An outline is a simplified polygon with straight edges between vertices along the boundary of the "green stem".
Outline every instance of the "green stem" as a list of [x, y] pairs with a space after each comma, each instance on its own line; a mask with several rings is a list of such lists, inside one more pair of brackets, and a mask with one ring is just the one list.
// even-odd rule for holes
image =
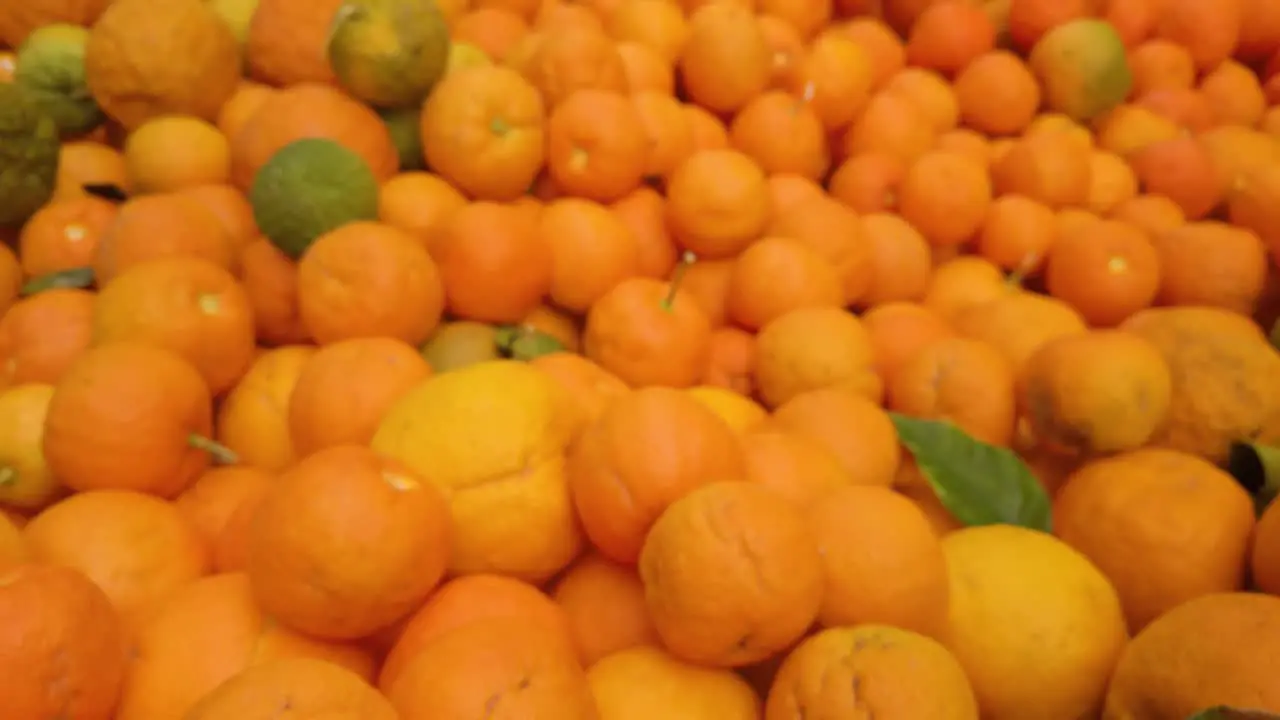
[[688, 270], [697, 259], [695, 254], [690, 251], [685, 251], [673, 271], [669, 286], [668, 292], [662, 301], [662, 306], [664, 310], [670, 311], [672, 307], [681, 284]]
[[11, 466], [7, 465], [0, 468], [0, 487], [3, 487], [11, 485], [17, 482], [19, 478], [19, 472]]
[[193, 433], [188, 436], [187, 441], [191, 447], [209, 453], [214, 462], [223, 465], [233, 465], [239, 463], [239, 455], [226, 446], [211, 439], [198, 434]]

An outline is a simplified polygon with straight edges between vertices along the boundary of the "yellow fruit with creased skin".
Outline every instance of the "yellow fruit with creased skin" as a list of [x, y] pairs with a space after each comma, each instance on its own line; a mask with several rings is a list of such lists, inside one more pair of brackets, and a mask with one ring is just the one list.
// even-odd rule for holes
[[1129, 638], [1118, 593], [1103, 573], [1083, 555], [1048, 533], [1009, 525], [964, 527], [941, 538], [948, 569], [950, 602], [944, 641], [967, 672], [984, 720], [1074, 720], [1096, 716], [1102, 706], [1109, 678]]
[[583, 541], [564, 469], [566, 451], [578, 427], [579, 417], [569, 395], [545, 373], [521, 361], [490, 359], [431, 376], [399, 399], [386, 413], [371, 442], [373, 449], [408, 465], [443, 491], [448, 499], [453, 522], [452, 547], [449, 570], [454, 575], [485, 572], [502, 574], [537, 583], [545, 582], [568, 565], [582, 549]]
[[331, 27], [327, 49], [329, 62], [342, 87], [358, 99], [383, 109], [415, 107], [423, 101], [436, 83], [445, 73], [449, 55], [449, 33], [445, 17], [433, 0], [346, 0], [336, 13]]

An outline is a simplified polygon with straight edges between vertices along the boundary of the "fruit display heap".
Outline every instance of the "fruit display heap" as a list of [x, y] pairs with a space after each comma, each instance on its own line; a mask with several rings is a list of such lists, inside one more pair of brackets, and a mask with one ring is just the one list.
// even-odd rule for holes
[[1280, 720], [1280, 279], [1280, 0], [5, 0], [0, 3], [0, 617], [1, 720]]

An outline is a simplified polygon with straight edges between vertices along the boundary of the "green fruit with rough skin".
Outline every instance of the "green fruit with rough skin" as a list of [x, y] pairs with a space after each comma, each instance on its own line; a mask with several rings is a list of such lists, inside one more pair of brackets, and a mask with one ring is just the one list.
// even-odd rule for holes
[[380, 116], [396, 148], [399, 159], [399, 167], [401, 171], [421, 170], [426, 166], [421, 139], [420, 118], [421, 112], [418, 107], [381, 111]]
[[88, 88], [85, 77], [85, 50], [89, 35], [88, 28], [67, 24], [50, 24], [33, 31], [17, 50], [14, 82], [27, 88], [57, 124], [60, 132], [66, 138], [85, 134], [101, 124], [106, 118]]
[[1070, 21], [1052, 29], [1037, 42], [1029, 56], [1028, 63], [1041, 85], [1045, 103], [1049, 109], [1083, 122], [1096, 118], [1120, 104], [1126, 99], [1132, 87], [1133, 80], [1124, 43], [1114, 27], [1104, 20], [1087, 18]]
[[60, 147], [60, 141], [57, 124], [28, 89], [16, 83], [0, 84], [0, 228], [20, 225], [49, 200], [55, 188]]
[[295, 259], [301, 257], [319, 236], [351, 222], [376, 219], [378, 211], [379, 183], [366, 162], [357, 154], [331, 139], [308, 138], [292, 142], [275, 153], [254, 177], [249, 196], [258, 229], [282, 252]]
[[448, 28], [444, 16], [433, 0], [346, 0], [336, 13], [330, 31], [327, 47], [329, 63], [343, 88], [359, 99], [379, 108], [401, 108], [418, 107], [444, 73], [447, 65], [450, 45]]

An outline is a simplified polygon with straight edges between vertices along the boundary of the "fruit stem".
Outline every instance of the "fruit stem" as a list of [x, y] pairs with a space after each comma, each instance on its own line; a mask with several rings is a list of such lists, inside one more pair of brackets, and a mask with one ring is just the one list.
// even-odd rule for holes
[[695, 254], [690, 251], [685, 251], [673, 271], [669, 284], [668, 292], [662, 301], [662, 306], [664, 310], [670, 311], [673, 305], [681, 284], [689, 268], [697, 259]]
[[239, 457], [234, 451], [224, 445], [204, 436], [193, 433], [188, 436], [187, 441], [192, 448], [204, 451], [210, 454], [214, 462], [224, 465], [233, 465], [239, 463]]
[[19, 478], [19, 474], [17, 470], [11, 466], [7, 465], [0, 467], [0, 487], [8, 486], [16, 482]]
[[1027, 277], [1039, 261], [1039, 255], [1036, 253], [1028, 253], [1020, 263], [1006, 278], [1006, 284], [1011, 287], [1017, 288], [1021, 288]]

